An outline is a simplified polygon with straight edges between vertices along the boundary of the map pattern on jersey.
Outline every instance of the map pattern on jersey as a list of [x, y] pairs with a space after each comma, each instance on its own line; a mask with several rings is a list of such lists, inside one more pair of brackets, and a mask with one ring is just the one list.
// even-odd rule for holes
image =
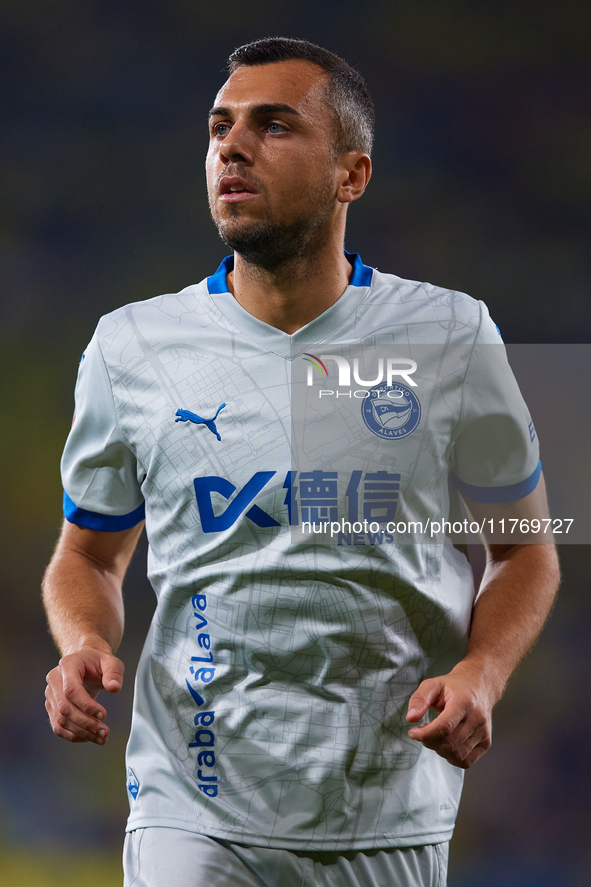
[[[424, 677], [446, 671], [464, 654], [473, 598], [472, 574], [464, 555], [441, 537], [422, 545], [368, 538], [340, 545], [293, 535], [295, 510], [319, 508], [316, 490], [334, 492], [333, 479], [301, 476], [334, 467], [335, 454], [306, 449], [307, 465], [294, 464], [292, 368], [304, 354], [327, 355], [346, 342], [377, 346], [454, 343], [465, 347], [499, 341], [485, 309], [467, 296], [373, 272], [353, 257], [355, 276], [338, 303], [291, 337], [249, 316], [225, 289], [226, 262], [212, 279], [178, 293], [127, 306], [103, 318], [81, 364], [76, 393], [76, 419], [61, 461], [69, 520], [109, 531], [145, 507], [149, 551], [148, 574], [159, 601], [138, 669], [127, 764], [131, 811], [128, 828], [170, 824], [243, 843], [309, 849], [404, 846], [444, 841], [452, 834], [463, 773], [409, 738], [405, 714], [409, 697]], [[454, 446], [479, 420], [482, 402], [444, 406], [447, 438], [430, 457], [438, 476], [406, 471], [404, 454], [387, 449], [421, 442], [420, 425], [401, 442], [380, 438], [359, 415], [346, 440], [360, 450], [360, 465], [336, 482], [337, 509], [349, 509], [356, 489], [365, 496], [384, 491], [383, 473], [399, 476], [398, 509], [420, 500], [425, 511], [448, 509], [447, 474], [451, 466], [467, 484], [500, 487], [531, 478], [538, 461], [537, 444], [530, 441], [527, 409], [517, 398], [493, 404], [497, 414], [511, 409], [518, 463], [506, 470], [467, 458], [454, 462]]]

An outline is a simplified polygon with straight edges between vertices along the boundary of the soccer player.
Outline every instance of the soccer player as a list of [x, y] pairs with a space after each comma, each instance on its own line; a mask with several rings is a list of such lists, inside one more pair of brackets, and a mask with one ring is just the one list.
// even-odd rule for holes
[[[146, 887], [221, 885], [444, 885], [448, 850], [464, 772], [491, 747], [491, 712], [516, 665], [535, 640], [549, 611], [559, 577], [552, 545], [488, 543], [486, 570], [476, 601], [469, 561], [444, 532], [408, 541], [399, 524], [421, 519], [433, 527], [450, 513], [449, 478], [477, 521], [504, 502], [525, 520], [543, 517], [546, 508], [535, 429], [504, 358], [489, 357], [505, 350], [484, 305], [458, 293], [380, 273], [343, 249], [348, 204], [362, 196], [371, 175], [372, 102], [360, 75], [334, 54], [304, 41], [271, 37], [240, 48], [230, 57], [230, 74], [211, 109], [207, 177], [211, 213], [221, 237], [233, 252], [207, 280], [172, 294], [125, 306], [102, 319], [81, 363], [76, 391], [76, 417], [63, 456], [65, 526], [43, 584], [49, 624], [63, 658], [48, 676], [46, 703], [54, 733], [72, 742], [108, 742], [107, 709], [95, 699], [102, 688], [114, 694], [122, 687], [124, 664], [115, 656], [123, 631], [122, 580], [145, 521], [149, 544], [148, 571], [158, 602], [138, 670], [126, 768], [131, 812], [124, 854], [125, 884]], [[303, 389], [314, 405], [312, 431], [295, 457], [291, 446], [308, 427], [308, 414], [292, 416], [292, 394]], [[302, 534], [303, 525], [345, 520], [338, 541]], [[380, 356], [370, 384], [360, 350], [372, 346]], [[436, 372], [419, 355], [424, 345], [439, 350]]]

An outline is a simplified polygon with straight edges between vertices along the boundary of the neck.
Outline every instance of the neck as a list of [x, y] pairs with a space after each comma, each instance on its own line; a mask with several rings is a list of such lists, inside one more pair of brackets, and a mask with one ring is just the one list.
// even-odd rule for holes
[[293, 334], [325, 311], [338, 300], [348, 286], [353, 270], [344, 254], [342, 237], [335, 237], [319, 247], [312, 255], [298, 257], [271, 271], [250, 264], [236, 253], [234, 268], [227, 276], [227, 287], [242, 307], [258, 319], [289, 334]]

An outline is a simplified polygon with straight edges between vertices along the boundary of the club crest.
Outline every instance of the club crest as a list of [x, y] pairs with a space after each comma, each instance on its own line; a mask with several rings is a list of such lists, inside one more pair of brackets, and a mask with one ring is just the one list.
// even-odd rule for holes
[[386, 439], [401, 439], [411, 434], [417, 427], [420, 421], [421, 413], [421, 408], [419, 400], [412, 390], [406, 386], [399, 384], [388, 385], [384, 383], [372, 388], [362, 402], [362, 416], [366, 425], [373, 434]]

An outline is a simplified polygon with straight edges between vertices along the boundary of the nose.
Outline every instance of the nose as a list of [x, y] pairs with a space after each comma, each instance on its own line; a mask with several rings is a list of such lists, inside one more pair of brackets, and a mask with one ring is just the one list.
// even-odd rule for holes
[[242, 162], [250, 164], [253, 158], [253, 137], [248, 127], [236, 121], [225, 139], [219, 145], [220, 157], [223, 161], [228, 163], [235, 162]]

